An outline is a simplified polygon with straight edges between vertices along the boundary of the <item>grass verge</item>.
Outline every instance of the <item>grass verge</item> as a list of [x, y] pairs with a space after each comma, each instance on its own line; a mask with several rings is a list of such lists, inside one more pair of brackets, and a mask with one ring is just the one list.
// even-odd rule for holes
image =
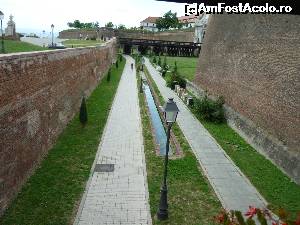
[[40, 166], [24, 186], [21, 191], [0, 220], [0, 224], [6, 225], [15, 224], [21, 225], [60, 224], [71, 224], [76, 214], [78, 205], [85, 187], [98, 146], [113, 100], [116, 90], [118, 86], [125, 63], [124, 58], [117, 69], [112, 65], [111, 81], [107, 82], [105, 77], [87, 100], [88, 122], [83, 129], [79, 121], [78, 114], [73, 118], [58, 139], [55, 145], [49, 152], [47, 156], [42, 162]]
[[39, 46], [24, 42], [20, 41], [8, 40], [4, 40], [5, 53], [25, 52], [36, 51], [50, 50], [48, 48], [44, 48]]
[[[150, 205], [153, 224], [165, 224], [180, 225], [184, 224], [195, 225], [211, 225], [216, 224], [213, 217], [221, 210], [221, 205], [213, 191], [207, 179], [201, 174], [199, 165], [187, 142], [176, 123], [172, 129], [178, 140], [184, 153], [184, 157], [169, 161], [168, 183], [169, 193], [168, 191], [169, 219], [166, 221], [161, 221], [157, 220], [156, 215], [159, 203], [160, 193], [160, 189], [163, 173], [164, 158], [156, 155], [155, 150], [155, 146], [151, 130], [150, 119], [147, 112], [147, 108], [144, 96], [139, 93], [139, 99], [143, 129], [144, 144], [147, 170], [147, 176], [150, 200]], [[155, 91], [159, 91], [153, 82]], [[161, 101], [162, 100], [159, 92], [157, 93]]]

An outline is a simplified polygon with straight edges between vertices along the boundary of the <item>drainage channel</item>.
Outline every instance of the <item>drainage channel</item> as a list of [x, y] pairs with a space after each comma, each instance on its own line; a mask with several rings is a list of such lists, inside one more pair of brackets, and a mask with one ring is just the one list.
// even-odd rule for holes
[[[166, 133], [157, 108], [149, 86], [147, 83], [143, 82], [143, 87], [146, 98], [146, 99], [150, 114], [152, 126], [154, 130], [156, 144], [159, 146], [159, 154], [163, 156], [164, 155], [166, 154], [166, 144], [167, 138]], [[173, 151], [172, 150], [170, 146], [169, 155], [172, 155]]]

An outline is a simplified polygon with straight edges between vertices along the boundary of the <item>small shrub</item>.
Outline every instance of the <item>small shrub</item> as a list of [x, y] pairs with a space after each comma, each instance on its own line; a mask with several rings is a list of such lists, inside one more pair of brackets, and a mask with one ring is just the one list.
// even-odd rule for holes
[[177, 66], [177, 62], [175, 60], [174, 65], [173, 73], [177, 74], [178, 70], [177, 72], [178, 69]]
[[177, 84], [182, 88], [186, 88], [186, 80], [184, 78], [177, 74], [173, 73], [172, 72], [171, 77], [170, 75], [167, 79], [166, 82], [167, 87], [171, 88], [173, 90], [175, 89], [175, 85]]
[[223, 107], [224, 101], [223, 97], [219, 97], [216, 101], [209, 99], [208, 98], [206, 94], [203, 99], [196, 99], [195, 104], [195, 109], [198, 114], [204, 119], [211, 122], [221, 123], [224, 122], [225, 119]]
[[164, 58], [163, 67], [162, 67], [164, 70], [167, 69], [167, 62], [166, 55]]
[[121, 54], [119, 56], [119, 61], [122, 62], [123, 58]]
[[162, 71], [162, 76], [165, 77], [167, 71], [168, 70], [164, 69]]
[[[174, 64], [175, 64], [171, 75], [167, 80], [166, 82], [167, 86], [171, 88], [173, 90], [175, 89], [175, 85], [177, 84], [182, 88], [186, 88], [186, 83], [187, 83], [185, 79], [181, 76], [180, 75], [179, 73], [178, 75], [177, 68], [177, 64], [175, 60]], [[166, 71], [168, 67], [167, 64], [165, 69]]]
[[[222, 211], [219, 215], [215, 217], [216, 222], [220, 224], [227, 225], [231, 224], [234, 225], [266, 225], [270, 224], [275, 225], [299, 225], [300, 223], [300, 212], [298, 215], [297, 219], [293, 220], [289, 217], [289, 213], [287, 213], [284, 209], [280, 209], [279, 208], [280, 212], [278, 212], [279, 218], [274, 218], [271, 212], [267, 209], [261, 209], [250, 206], [249, 205], [249, 210], [245, 213], [246, 219], [245, 219], [240, 211], [233, 211], [235, 210], [227, 211]], [[285, 213], [283, 214], [285, 215], [281, 215], [281, 212]], [[256, 216], [256, 221], [255, 219]]]
[[157, 62], [156, 55], [155, 57], [154, 55], [152, 63], [153, 62], [155, 65]]
[[86, 104], [85, 97], [83, 97], [82, 100], [80, 108], [80, 112], [79, 117], [80, 123], [83, 125], [81, 126], [85, 126], [88, 120], [87, 113], [87, 109]]
[[117, 69], [119, 66], [118, 61], [117, 60], [115, 64]]
[[159, 56], [157, 64], [161, 67], [161, 57]]
[[107, 78], [107, 82], [109, 82], [111, 77], [111, 69], [108, 70]]

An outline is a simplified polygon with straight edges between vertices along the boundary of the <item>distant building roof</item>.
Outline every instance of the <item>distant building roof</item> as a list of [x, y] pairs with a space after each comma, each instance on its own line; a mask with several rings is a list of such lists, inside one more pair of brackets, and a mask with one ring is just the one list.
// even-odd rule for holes
[[140, 22], [152, 23], [156, 23], [156, 20], [160, 18], [161, 17], [150, 17], [149, 15], [149, 17], [145, 19], [142, 21]]
[[178, 17], [179, 22], [182, 23], [194, 23], [196, 20], [197, 19], [200, 17], [195, 15], [191, 15], [189, 16], [184, 16]]

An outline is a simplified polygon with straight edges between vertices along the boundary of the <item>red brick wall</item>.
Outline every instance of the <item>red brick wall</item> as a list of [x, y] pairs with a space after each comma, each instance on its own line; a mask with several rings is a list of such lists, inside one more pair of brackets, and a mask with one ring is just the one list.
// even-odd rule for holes
[[28, 177], [46, 154], [57, 138], [69, 121], [79, 109], [82, 95], [89, 95], [99, 82], [107, 70], [114, 59], [116, 54], [115, 45], [115, 38], [104, 46], [96, 47], [58, 50], [28, 53], [23, 53], [0, 56], [0, 213], [6, 208], [10, 201], [19, 190]]
[[[267, 153], [269, 157], [300, 183], [300, 99], [300, 82], [299, 78], [300, 70], [300, 16], [296, 15], [212, 15], [209, 20], [208, 27], [199, 59], [195, 82], [201, 89], [206, 90], [212, 95], [223, 95], [227, 104], [244, 117], [248, 119], [273, 140], [277, 140], [284, 145], [285, 153], [277, 151], [273, 148]], [[265, 144], [264, 148], [268, 148], [269, 144]]]
[[101, 36], [106, 37], [114, 37], [112, 36], [127, 38], [134, 38], [145, 39], [158, 40], [177, 41], [192, 42], [194, 41], [194, 37], [195, 31], [193, 27], [192, 29], [182, 30], [167, 31], [159, 32], [148, 32], [119, 30], [117, 31], [109, 29], [110, 30], [104, 29], [100, 29], [100, 30], [97, 35], [97, 32], [92, 30], [68, 30], [62, 31], [58, 34], [60, 38], [73, 39], [78, 39], [81, 33], [83, 38], [84, 38], [88, 35], [90, 37], [96, 37], [100, 38]]

